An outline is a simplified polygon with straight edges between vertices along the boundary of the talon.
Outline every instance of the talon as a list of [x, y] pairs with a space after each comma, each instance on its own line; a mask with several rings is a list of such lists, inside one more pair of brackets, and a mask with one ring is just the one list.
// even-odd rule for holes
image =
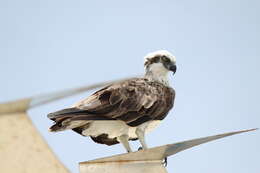
[[162, 164], [165, 166], [163, 167], [167, 167], [168, 163], [168, 160], [166, 156], [163, 161], [162, 160]]
[[143, 150], [143, 149], [144, 148], [140, 147], [139, 146], [138, 151]]

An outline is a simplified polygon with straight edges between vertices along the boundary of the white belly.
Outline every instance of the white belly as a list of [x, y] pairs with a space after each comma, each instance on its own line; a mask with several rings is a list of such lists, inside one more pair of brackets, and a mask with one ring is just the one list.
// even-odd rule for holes
[[128, 135], [130, 139], [131, 138], [137, 138], [137, 136], [135, 132], [137, 128], [141, 128], [142, 129], [147, 133], [153, 130], [160, 122], [160, 120], [152, 120], [142, 124], [137, 127], [133, 127], [129, 126], [122, 121], [118, 120], [99, 120], [97, 121], [93, 121], [91, 122], [89, 127], [83, 131], [83, 135], [87, 136], [91, 136], [96, 137], [102, 134], [107, 134], [109, 138], [114, 138], [118, 137], [122, 135]]

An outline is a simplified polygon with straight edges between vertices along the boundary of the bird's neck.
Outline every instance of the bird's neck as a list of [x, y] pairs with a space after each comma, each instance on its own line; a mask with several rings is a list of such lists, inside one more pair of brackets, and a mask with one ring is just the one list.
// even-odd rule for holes
[[161, 83], [166, 86], [169, 86], [168, 74], [168, 70], [164, 68], [162, 64], [156, 63], [155, 64], [151, 64], [148, 68], [147, 66], [145, 70], [145, 78], [151, 81], [155, 81]]

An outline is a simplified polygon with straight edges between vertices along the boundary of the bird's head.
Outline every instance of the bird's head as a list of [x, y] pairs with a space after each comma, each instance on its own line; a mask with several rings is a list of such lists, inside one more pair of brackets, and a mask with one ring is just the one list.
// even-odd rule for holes
[[174, 56], [169, 52], [165, 50], [160, 50], [158, 51], [157, 51], [150, 53], [145, 56], [145, 61], [144, 65], [146, 70], [151, 71], [157, 73], [166, 73], [170, 71], [172, 71], [174, 75], [177, 69], [176, 64], [176, 60], [175, 56]]
[[168, 83], [168, 77], [167, 79], [168, 72], [172, 71], [174, 75], [177, 69], [176, 64], [176, 58], [169, 52], [165, 50], [160, 50], [147, 54], [145, 57], [145, 62], [144, 64], [146, 72], [145, 76], [150, 79], [158, 81], [167, 85]]

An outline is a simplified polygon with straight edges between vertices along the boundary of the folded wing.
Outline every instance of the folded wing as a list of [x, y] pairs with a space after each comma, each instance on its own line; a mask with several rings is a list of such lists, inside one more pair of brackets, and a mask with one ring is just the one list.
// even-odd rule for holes
[[[172, 107], [174, 102], [175, 93], [173, 89], [156, 82], [151, 82], [141, 78], [137, 78], [135, 79], [129, 80], [111, 85], [104, 88], [96, 92], [89, 97], [81, 101], [76, 104], [71, 108], [66, 109], [55, 112], [48, 115], [48, 117], [57, 123], [50, 128], [50, 129], [54, 131], [63, 130], [68, 128], [76, 128], [76, 126], [81, 126], [85, 125], [88, 121], [95, 120], [121, 120], [130, 126], [137, 126], [147, 121], [157, 119], [155, 120], [160, 120], [164, 118]], [[75, 126], [71, 125], [74, 121]]]

